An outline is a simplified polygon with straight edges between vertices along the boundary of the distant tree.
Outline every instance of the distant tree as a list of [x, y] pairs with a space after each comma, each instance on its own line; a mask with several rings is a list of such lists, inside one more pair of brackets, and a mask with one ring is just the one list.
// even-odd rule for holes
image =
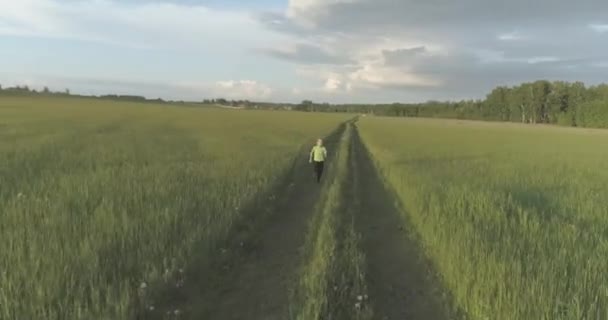
[[65, 94], [68, 95], [72, 94], [71, 93], [69, 89], [67, 87], [65, 90]]
[[296, 110], [301, 111], [312, 111], [314, 104], [314, 102], [310, 100], [303, 100], [299, 105], [295, 107]]
[[45, 94], [49, 94], [50, 92], [49, 88], [45, 86], [43, 89], [43, 93]]

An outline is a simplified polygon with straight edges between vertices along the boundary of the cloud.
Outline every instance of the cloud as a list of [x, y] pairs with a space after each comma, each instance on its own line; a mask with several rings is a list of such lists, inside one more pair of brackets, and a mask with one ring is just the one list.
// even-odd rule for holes
[[526, 60], [530, 64], [547, 63], [552, 62], [556, 62], [560, 61], [560, 59], [556, 57], [552, 56], [541, 56], [537, 57], [532, 57]]
[[132, 47], [151, 48], [176, 48], [207, 49], [210, 42], [227, 46], [236, 43], [258, 45], [266, 39], [276, 41], [278, 37], [262, 28], [256, 20], [248, 13], [213, 9], [199, 5], [188, 5], [159, 1], [138, 3], [109, 0], [64, 1], [56, 0], [0, 0], [0, 35], [24, 36], [79, 40], [106, 43]]
[[[569, 1], [565, 0], [464, 0], [460, 1], [446, 0], [289, 0], [286, 10], [256, 13], [237, 10], [212, 8], [195, 1], [159, 0], [122, 1], [118, 0], [0, 0], [0, 36], [27, 37], [31, 42], [44, 38], [54, 45], [69, 43], [69, 47], [54, 50], [54, 58], [72, 55], [81, 62], [72, 72], [81, 82], [54, 79], [59, 86], [95, 91], [143, 92], [147, 95], [174, 96], [178, 94], [196, 99], [217, 96], [253, 99], [291, 99], [295, 96], [340, 101], [358, 99], [363, 101], [412, 100], [466, 97], [481, 97], [493, 86], [540, 79], [582, 80], [591, 83], [605, 80], [605, 65], [608, 60], [608, 26], [605, 22], [608, 2], [604, 0]], [[41, 58], [23, 48], [10, 48], [9, 64], [0, 65], [0, 70], [13, 70], [34, 65]], [[112, 61], [84, 63], [91, 51], [108, 47], [121, 63], [112, 70]], [[72, 47], [83, 42], [95, 42], [87, 50], [72, 52]], [[58, 65], [70, 65], [67, 60], [44, 69], [55, 73], [64, 71]], [[162, 77], [157, 83], [135, 80]], [[27, 56], [17, 64], [12, 61], [20, 55]], [[43, 78], [19, 77], [31, 81]]]
[[272, 97], [273, 91], [271, 87], [265, 84], [250, 80], [228, 80], [226, 81], [218, 81], [215, 83], [183, 83], [177, 84], [177, 87], [199, 93], [202, 95], [220, 97], [233, 99], [263, 100]]
[[497, 38], [502, 41], [516, 41], [524, 39], [524, 36], [518, 32], [512, 32], [508, 33], [499, 34]]
[[539, 0], [532, 2], [525, 0], [498, 1], [476, 0], [465, 0], [459, 1], [445, 0], [429, 1], [407, 0], [398, 1], [390, 0], [336, 0], [330, 1], [308, 0], [290, 0], [286, 15], [292, 21], [306, 21], [308, 27], [333, 31], [405, 29], [426, 30], [442, 29], [448, 27], [459, 29], [464, 27], [479, 26], [513, 27], [513, 25], [523, 26], [541, 23], [552, 23], [567, 24], [572, 22], [589, 21], [605, 18], [604, 14], [608, 9], [608, 3], [602, 0], [582, 0], [577, 2], [561, 0]]
[[433, 77], [427, 76], [417, 72], [408, 70], [408, 68], [397, 68], [393, 66], [388, 67], [381, 65], [367, 65], [349, 75], [351, 80], [360, 86], [371, 88], [391, 88], [395, 89], [423, 87], [436, 87], [441, 84], [441, 80]]
[[267, 49], [262, 50], [262, 52], [274, 57], [298, 63], [323, 64], [337, 64], [350, 63], [349, 59], [338, 55], [316, 45], [301, 43], [300, 43], [283, 48]]
[[327, 79], [324, 87], [326, 91], [330, 92], [334, 92], [337, 91], [342, 88], [342, 81], [339, 77], [335, 76], [332, 76]]
[[[269, 28], [296, 39], [306, 39], [324, 51], [340, 52], [345, 59], [320, 68], [311, 67], [316, 63], [299, 58], [299, 74], [308, 79], [317, 79], [320, 89], [333, 93], [372, 94], [376, 97], [383, 95], [402, 98], [426, 96], [430, 99], [441, 97], [481, 97], [494, 86], [541, 79], [578, 80], [594, 83], [604, 79], [597, 65], [608, 61], [608, 43], [600, 39], [598, 33], [608, 32], [608, 27], [603, 24], [589, 24], [590, 21], [601, 21], [608, 10], [608, 2], [601, 0], [584, 0], [577, 2], [562, 0], [540, 0], [532, 2], [525, 0], [502, 1], [472, 0], [455, 1], [449, 0], [426, 1], [408, 0], [399, 1], [389, 0], [291, 0], [285, 13], [271, 12], [259, 16], [259, 21]], [[590, 34], [589, 28], [597, 32]]]
[[316, 25], [316, 20], [320, 17], [328, 18], [329, 12], [322, 10], [327, 6], [355, 3], [357, 0], [289, 0], [289, 3], [286, 16], [296, 22], [296, 24], [305, 28], [314, 28]]
[[401, 65], [410, 62], [418, 57], [422, 56], [428, 53], [426, 47], [420, 46], [421, 47], [408, 48], [404, 48], [393, 50], [383, 50], [382, 54], [386, 65]]
[[[287, 38], [263, 27], [250, 12], [213, 8], [198, 4], [193, 1], [157, 0], [143, 1], [96, 0], [0, 0], [0, 41], [6, 41], [6, 46], [0, 53], [0, 72], [4, 71], [1, 80], [6, 84], [23, 84], [27, 81], [62, 89], [68, 87], [73, 91], [86, 94], [133, 94], [174, 99], [199, 99], [220, 96], [237, 99], [271, 99], [282, 92], [274, 86], [285, 81], [275, 81], [265, 74], [283, 70], [266, 57], [261, 58], [252, 54], [255, 48], [271, 46]], [[50, 51], [45, 54], [31, 48], [46, 48]], [[269, 63], [261, 74], [259, 64]], [[222, 79], [236, 79], [229, 81], [217, 81]]]
[[604, 33], [608, 32], [608, 24], [590, 24], [589, 27], [594, 31], [600, 33]]

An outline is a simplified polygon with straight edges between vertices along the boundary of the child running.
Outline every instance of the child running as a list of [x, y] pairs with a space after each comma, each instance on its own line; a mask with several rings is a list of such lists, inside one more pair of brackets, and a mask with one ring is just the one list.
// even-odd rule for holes
[[316, 145], [311, 149], [310, 155], [309, 162], [314, 164], [314, 171], [316, 175], [317, 183], [320, 183], [324, 168], [324, 163], [327, 157], [327, 151], [323, 144], [323, 139], [318, 139]]

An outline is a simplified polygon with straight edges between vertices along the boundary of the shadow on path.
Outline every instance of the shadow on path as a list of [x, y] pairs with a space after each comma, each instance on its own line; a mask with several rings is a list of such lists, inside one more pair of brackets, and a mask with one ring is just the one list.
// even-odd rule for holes
[[375, 319], [400, 320], [434, 320], [451, 319], [447, 306], [441, 298], [441, 292], [429, 264], [425, 259], [417, 243], [408, 236], [408, 231], [391, 192], [387, 191], [357, 131], [354, 135], [354, 172], [358, 177], [357, 190], [360, 206], [355, 212], [356, 229], [361, 235], [361, 246], [366, 256], [369, 297], [374, 311]]

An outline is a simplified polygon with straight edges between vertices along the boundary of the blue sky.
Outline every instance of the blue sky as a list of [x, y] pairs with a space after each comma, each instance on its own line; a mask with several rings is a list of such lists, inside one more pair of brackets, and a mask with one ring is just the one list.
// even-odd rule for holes
[[241, 99], [296, 102], [305, 99], [334, 102], [407, 102], [434, 99], [481, 98], [493, 86], [540, 79], [582, 81], [592, 84], [607, 81], [608, 75], [608, 3], [597, 0], [537, 0], [532, 4], [523, 0], [500, 1], [494, 0], [441, 0], [430, 2], [410, 0], [140, 0], [0, 0], [0, 85], [26, 84], [38, 88], [45, 86], [58, 90], [69, 88], [74, 92], [89, 94], [117, 93], [190, 100], [218, 97]]

